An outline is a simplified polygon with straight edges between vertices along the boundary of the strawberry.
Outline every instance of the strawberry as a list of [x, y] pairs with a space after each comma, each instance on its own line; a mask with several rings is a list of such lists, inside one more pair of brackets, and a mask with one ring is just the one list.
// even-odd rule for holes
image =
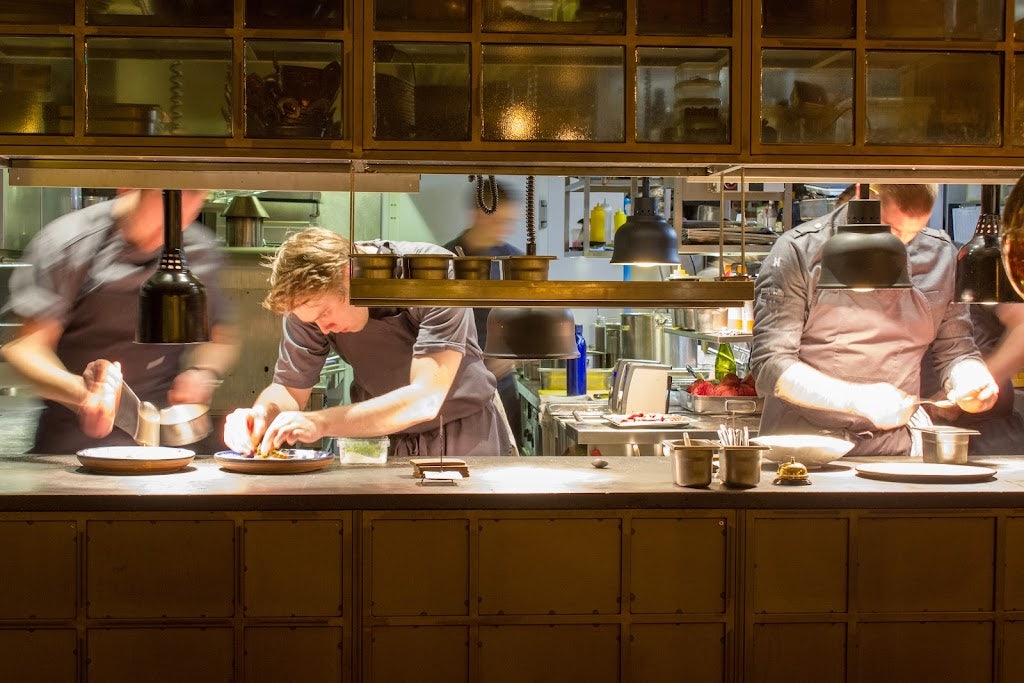
[[734, 373], [727, 373], [722, 377], [721, 383], [727, 385], [738, 385], [740, 382], [740, 378]]

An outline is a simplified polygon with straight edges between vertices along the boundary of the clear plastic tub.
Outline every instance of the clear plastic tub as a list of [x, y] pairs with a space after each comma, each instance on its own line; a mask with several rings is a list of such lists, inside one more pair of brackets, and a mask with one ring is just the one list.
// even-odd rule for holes
[[387, 464], [389, 437], [376, 437], [374, 438], [337, 438], [338, 457], [341, 464]]

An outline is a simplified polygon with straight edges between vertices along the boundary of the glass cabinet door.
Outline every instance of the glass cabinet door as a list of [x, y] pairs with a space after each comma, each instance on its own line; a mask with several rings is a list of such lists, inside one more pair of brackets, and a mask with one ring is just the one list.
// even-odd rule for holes
[[638, 48], [637, 55], [636, 139], [645, 142], [672, 141], [690, 143], [727, 143], [730, 139], [730, 50], [718, 48]]
[[340, 42], [287, 40], [245, 40], [245, 136], [252, 138], [341, 138], [343, 133], [341, 106], [343, 46]]
[[846, 50], [802, 50], [766, 49], [762, 52], [761, 87], [761, 143], [811, 143], [852, 145], [853, 141], [853, 52]]
[[4, 0], [0, 5], [0, 24], [74, 24], [74, 2], [67, 0]]
[[0, 133], [43, 134], [69, 135], [73, 133], [73, 96], [74, 86], [73, 49], [71, 37], [0, 37]]
[[445, 32], [470, 32], [470, 12], [471, 0], [373, 0], [373, 26], [376, 31]]
[[[344, 13], [344, 0], [246, 0], [244, 19], [246, 28], [260, 28], [271, 29], [284, 28], [307, 29], [343, 29]], [[230, 9], [231, 3], [227, 2]]]
[[173, 135], [204, 136], [230, 136], [232, 52], [230, 39], [111, 38], [92, 36], [86, 41], [86, 133], [90, 135], [168, 136]]
[[[231, 0], [86, 0], [86, 21], [88, 25], [107, 26], [198, 27], [209, 27], [224, 28], [231, 27], [233, 20], [233, 4]], [[293, 4], [298, 0], [291, 0], [289, 4]], [[66, 3], [73, 6], [73, 2]]]
[[666, 2], [662, 0], [637, 0], [636, 30], [638, 35], [701, 36], [711, 36], [724, 37], [732, 34], [732, 0], [691, 0], [687, 2]]
[[855, 18], [856, 0], [761, 0], [762, 18], [761, 33], [763, 37], [780, 38], [826, 38], [841, 39], [854, 37], [856, 23]]
[[1001, 139], [1002, 75], [1001, 55], [991, 53], [973, 53], [869, 51], [867, 55], [867, 143], [872, 144], [891, 144], [998, 145]]
[[866, 36], [870, 39], [910, 39], [995, 41], [1004, 39], [1004, 0], [972, 0], [968, 2], [951, 0], [866, 0]]
[[468, 43], [411, 43], [382, 41], [374, 43], [373, 120], [373, 138], [379, 140], [461, 141], [470, 139], [470, 72]]
[[482, 49], [482, 139], [489, 141], [513, 141], [520, 140], [622, 142], [624, 138], [624, 48], [616, 46], [572, 46], [483, 44]]
[[605, 0], [601, 2], [589, 2], [578, 0], [483, 0], [483, 30], [487, 32], [595, 35], [622, 35], [625, 31], [625, 0]]

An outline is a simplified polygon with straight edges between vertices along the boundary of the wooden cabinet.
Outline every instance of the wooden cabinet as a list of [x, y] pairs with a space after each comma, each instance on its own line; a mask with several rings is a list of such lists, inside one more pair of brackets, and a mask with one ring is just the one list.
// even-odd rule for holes
[[323, 3], [273, 3], [257, 0], [211, 3], [106, 3], [80, 0], [81, 12], [57, 2], [8, 12], [0, 20], [0, 91], [12, 94], [0, 104], [0, 143], [13, 154], [75, 153], [91, 157], [127, 156], [289, 159], [444, 162], [469, 160], [523, 166], [542, 162], [584, 168], [613, 162], [663, 164], [693, 176], [717, 167], [833, 163], [839, 154], [849, 163], [1019, 167], [1024, 156], [1024, 94], [1017, 62], [1021, 44], [1008, 20], [1020, 10], [1009, 0], [958, 3], [954, 10], [916, 11], [918, 6], [875, 0], [780, 0], [667, 3], [648, 0], [583, 3], [573, 0], [428, 0], [416, 3], [375, 0]]

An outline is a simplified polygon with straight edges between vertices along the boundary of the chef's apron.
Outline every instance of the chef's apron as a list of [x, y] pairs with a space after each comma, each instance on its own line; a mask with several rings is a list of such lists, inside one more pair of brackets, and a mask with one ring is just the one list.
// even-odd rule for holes
[[[871, 292], [818, 289], [803, 330], [799, 360], [827, 375], [850, 382], [863, 383], [887, 382], [912, 395], [918, 395], [921, 358], [935, 334], [934, 320], [926, 296], [916, 288], [875, 290]], [[763, 433], [825, 433], [852, 441], [855, 445], [848, 455], [908, 455], [911, 447], [911, 435], [907, 427], [881, 431], [865, 418], [856, 415], [799, 407], [786, 401], [776, 399], [766, 401], [760, 427]]]
[[[126, 270], [124, 276], [114, 282], [91, 283], [88, 275], [82, 283], [80, 293], [57, 347], [57, 354], [70, 373], [80, 376], [90, 362], [97, 359], [120, 361], [124, 380], [143, 401], [149, 401], [160, 407], [167, 405], [166, 393], [176, 375], [184, 345], [174, 344], [138, 344], [133, 342], [138, 311], [139, 286], [157, 269], [159, 250], [151, 262], [132, 264], [118, 263], [109, 265], [108, 270]], [[82, 448], [119, 445], [136, 445], [131, 436], [116, 426], [106, 438], [93, 439], [80, 430], [77, 414], [56, 402], [46, 401], [38, 426], [33, 453], [73, 453]]]
[[[463, 367], [449, 391], [437, 418], [413, 426], [402, 432], [390, 435], [389, 455], [400, 457], [437, 457], [443, 455], [455, 457], [482, 455], [508, 455], [517, 453], [509, 430], [494, 402], [495, 386], [486, 380], [492, 376], [483, 365], [482, 357], [463, 355], [462, 364], [479, 364], [479, 372], [469, 372]], [[351, 399], [356, 402], [384, 394], [408, 384], [410, 373], [409, 335], [415, 340], [416, 330], [411, 329], [410, 322], [398, 309], [384, 310], [377, 309], [359, 333], [332, 335], [338, 354], [353, 367], [354, 381]]]

